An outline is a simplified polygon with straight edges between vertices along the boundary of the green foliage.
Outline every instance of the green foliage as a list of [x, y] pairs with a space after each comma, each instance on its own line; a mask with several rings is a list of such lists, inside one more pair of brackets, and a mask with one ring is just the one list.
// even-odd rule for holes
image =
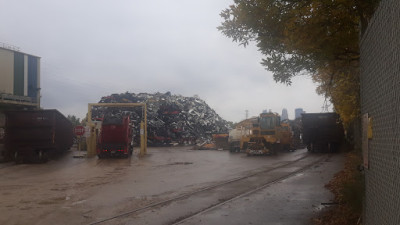
[[71, 121], [74, 126], [80, 125], [81, 124], [80, 122], [80, 118], [78, 118], [74, 115], [68, 115], [67, 118], [68, 119]]
[[256, 42], [257, 46], [264, 56], [261, 63], [273, 74], [275, 81], [290, 85], [294, 76], [302, 74], [310, 74], [319, 86], [318, 93], [326, 96], [334, 105], [337, 112], [348, 121], [358, 116], [359, 108], [359, 44], [360, 24], [365, 27], [379, 1], [375, 0], [305, 0], [301, 1], [287, 0], [235, 0], [233, 5], [222, 11], [220, 15], [224, 20], [218, 28], [222, 33], [241, 45], [246, 46], [252, 41]]
[[238, 124], [231, 121], [227, 121], [227, 125], [228, 124], [230, 128], [234, 128], [235, 126], [235, 124]]

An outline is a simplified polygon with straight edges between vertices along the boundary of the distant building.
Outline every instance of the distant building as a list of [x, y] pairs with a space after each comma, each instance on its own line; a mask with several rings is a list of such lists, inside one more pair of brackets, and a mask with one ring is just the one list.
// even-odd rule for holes
[[302, 108], [296, 108], [295, 111], [295, 119], [302, 117], [301, 116], [301, 114], [305, 113], [305, 110], [304, 112]]
[[288, 120], [288, 113], [286, 108], [283, 108], [282, 111], [281, 118], [282, 122], [284, 120]]
[[39, 68], [40, 61], [39, 57], [20, 52], [17, 47], [0, 43], [0, 161], [5, 160], [5, 148], [4, 143], [6, 119], [4, 111], [8, 110], [25, 109], [33, 109], [40, 108], [40, 66]]
[[17, 47], [1, 43], [0, 44], [0, 161], [4, 161], [6, 156], [4, 143], [6, 119], [4, 111], [8, 110], [29, 109], [36, 109], [40, 108], [40, 58], [36, 56], [31, 55], [20, 52]]
[[40, 108], [40, 57], [35, 56], [17, 51], [13, 48], [8, 48], [4, 44], [0, 46], [0, 111], [7, 109], [30, 108]]

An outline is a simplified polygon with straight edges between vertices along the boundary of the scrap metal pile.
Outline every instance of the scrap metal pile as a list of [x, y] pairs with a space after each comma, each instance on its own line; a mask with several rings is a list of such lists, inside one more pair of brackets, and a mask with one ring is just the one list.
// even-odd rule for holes
[[[224, 120], [202, 100], [198, 97], [186, 97], [179, 95], [173, 95], [169, 92], [165, 93], [157, 93], [153, 94], [143, 93], [136, 94], [127, 92], [120, 94], [113, 94], [102, 98], [99, 103], [147, 103], [147, 120], [148, 142], [151, 145], [184, 144], [188, 144], [203, 143], [212, 139], [212, 134], [217, 133], [227, 133], [229, 127], [228, 122]], [[143, 110], [139, 107], [132, 108], [128, 107], [120, 108], [94, 107], [92, 113], [92, 118], [102, 118], [105, 114], [122, 115], [129, 115], [134, 124], [135, 130], [135, 142], [138, 143], [139, 137], [139, 124], [143, 117]]]

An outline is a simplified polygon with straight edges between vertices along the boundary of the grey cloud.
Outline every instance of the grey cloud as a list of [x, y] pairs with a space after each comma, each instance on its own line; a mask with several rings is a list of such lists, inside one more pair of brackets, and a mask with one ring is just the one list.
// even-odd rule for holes
[[0, 9], [0, 41], [19, 46], [23, 52], [42, 57], [42, 106], [46, 108], [57, 108], [65, 114], [74, 114], [81, 118], [86, 114], [87, 103], [99, 101], [102, 96], [128, 91], [136, 93], [143, 92], [153, 93], [170, 91], [174, 94], [188, 96], [199, 95], [226, 120], [238, 121], [244, 118], [246, 109], [250, 110], [250, 115], [256, 115], [267, 108], [280, 113], [283, 108], [287, 108], [292, 119], [294, 108], [300, 107], [309, 112], [320, 112], [324, 98], [315, 94], [315, 86], [310, 79], [296, 78], [292, 87], [274, 83], [271, 74], [260, 65], [262, 56], [253, 45], [244, 49], [222, 35], [216, 28], [221, 22], [220, 11], [232, 4], [231, 0], [217, 0], [190, 1], [184, 0], [164, 1], [160, 0], [148, 1], [116, 1], [96, 0], [84, 1], [20, 0], [18, 1], [5, 1]]

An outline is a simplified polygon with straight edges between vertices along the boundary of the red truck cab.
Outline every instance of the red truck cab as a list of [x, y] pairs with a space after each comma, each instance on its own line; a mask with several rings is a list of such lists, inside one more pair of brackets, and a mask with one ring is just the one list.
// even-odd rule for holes
[[127, 157], [131, 155], [133, 150], [132, 145], [132, 128], [130, 125], [130, 121], [129, 116], [107, 116], [103, 118], [100, 132], [97, 139], [97, 154], [99, 158], [112, 157], [112, 156]]

